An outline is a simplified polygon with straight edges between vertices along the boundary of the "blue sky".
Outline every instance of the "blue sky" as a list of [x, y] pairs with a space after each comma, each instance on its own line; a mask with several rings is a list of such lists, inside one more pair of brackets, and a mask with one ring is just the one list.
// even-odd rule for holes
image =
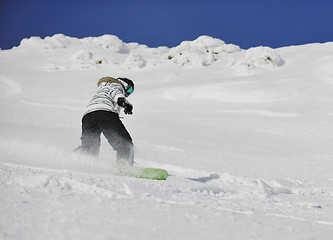
[[273, 48], [317, 42], [324, 42], [333, 41], [333, 0], [327, 0], [222, 0], [131, 0], [0, 0], [0, 49], [8, 49], [18, 45], [22, 39], [34, 36], [46, 37], [59, 33], [78, 38], [108, 34], [116, 35], [125, 42], [137, 42], [151, 47], [164, 46], [173, 47], [178, 45], [185, 40], [193, 40], [202, 35], [207, 35], [238, 45], [244, 49], [257, 46], [269, 46]]

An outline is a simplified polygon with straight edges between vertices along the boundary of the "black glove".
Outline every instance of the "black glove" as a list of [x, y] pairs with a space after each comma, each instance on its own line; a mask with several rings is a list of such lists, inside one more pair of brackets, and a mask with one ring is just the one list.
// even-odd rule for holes
[[124, 108], [124, 112], [125, 114], [129, 114], [132, 115], [133, 114], [132, 109], [133, 111], [133, 107], [132, 104], [128, 103], [125, 103]]
[[127, 114], [133, 114], [132, 109], [133, 111], [133, 105], [128, 102], [125, 98], [118, 98], [117, 103], [120, 106], [124, 108], [124, 113]]

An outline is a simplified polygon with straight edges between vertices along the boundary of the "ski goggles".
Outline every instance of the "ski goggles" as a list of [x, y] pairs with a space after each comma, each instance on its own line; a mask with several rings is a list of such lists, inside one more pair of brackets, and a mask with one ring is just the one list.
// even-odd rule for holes
[[125, 89], [125, 93], [127, 94], [128, 97], [132, 92], [133, 94], [134, 88], [132, 86], [128, 85]]

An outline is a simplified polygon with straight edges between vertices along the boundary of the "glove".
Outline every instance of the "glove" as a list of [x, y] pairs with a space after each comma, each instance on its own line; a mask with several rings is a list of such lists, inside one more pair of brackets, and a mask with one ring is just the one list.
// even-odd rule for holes
[[127, 114], [133, 114], [132, 109], [133, 111], [133, 105], [130, 103], [124, 98], [118, 98], [117, 103], [120, 106], [124, 108], [124, 113]]
[[125, 114], [129, 114], [132, 115], [133, 114], [132, 109], [133, 111], [133, 107], [132, 104], [128, 103], [125, 103], [124, 108], [124, 112]]

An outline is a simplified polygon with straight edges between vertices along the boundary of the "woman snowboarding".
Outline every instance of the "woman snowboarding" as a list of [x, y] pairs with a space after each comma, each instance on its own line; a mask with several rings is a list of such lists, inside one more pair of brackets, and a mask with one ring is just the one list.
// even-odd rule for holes
[[134, 157], [134, 146], [130, 135], [119, 118], [119, 114], [122, 108], [124, 108], [124, 114], [132, 114], [133, 106], [126, 99], [134, 90], [134, 85], [133, 81], [127, 78], [122, 78], [102, 77], [97, 84], [98, 87], [97, 92], [87, 106], [82, 119], [82, 128], [81, 145], [75, 150], [82, 153], [86, 153], [94, 156], [98, 156], [100, 145], [100, 137], [102, 132], [111, 146], [117, 153], [117, 164], [132, 166]]

